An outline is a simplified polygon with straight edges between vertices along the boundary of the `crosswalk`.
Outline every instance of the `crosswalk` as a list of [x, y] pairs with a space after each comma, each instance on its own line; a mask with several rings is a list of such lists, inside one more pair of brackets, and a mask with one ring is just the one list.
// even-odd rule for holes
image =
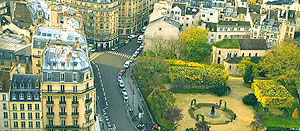
[[125, 54], [113, 51], [106, 51], [106, 53], [118, 56], [128, 59], [132, 58], [131, 57], [130, 55]]
[[90, 61], [94, 60], [94, 59], [103, 54], [105, 53], [101, 52], [98, 52], [100, 53], [91, 53], [90, 56]]

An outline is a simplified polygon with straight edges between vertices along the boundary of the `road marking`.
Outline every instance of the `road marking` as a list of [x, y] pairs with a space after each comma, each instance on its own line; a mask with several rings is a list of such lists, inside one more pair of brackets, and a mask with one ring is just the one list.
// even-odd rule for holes
[[103, 95], [106, 96], [105, 92], [103, 92]]
[[104, 88], [102, 88], [102, 89], [104, 93]]
[[106, 106], [108, 106], [108, 102], [106, 100]]
[[105, 101], [107, 101], [107, 98], [104, 96]]
[[[101, 85], [103, 87], [104, 86], [102, 82]], [[103, 89], [104, 89], [105, 88], [103, 88]]]
[[100, 82], [103, 83], [102, 79], [101, 78], [100, 76]]

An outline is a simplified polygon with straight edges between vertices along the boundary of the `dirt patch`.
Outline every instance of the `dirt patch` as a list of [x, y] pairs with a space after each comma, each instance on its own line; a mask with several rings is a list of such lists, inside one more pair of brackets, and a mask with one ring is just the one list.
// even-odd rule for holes
[[210, 125], [211, 127], [211, 131], [248, 131], [252, 130], [247, 126], [252, 122], [254, 116], [254, 112], [250, 106], [245, 105], [242, 101], [242, 97], [252, 92], [251, 89], [244, 87], [243, 84], [242, 80], [238, 79], [234, 79], [230, 78], [227, 84], [232, 88], [231, 93], [226, 96], [220, 97], [214, 95], [204, 94], [206, 95], [198, 94], [175, 94], [176, 100], [176, 101], [175, 105], [177, 106], [181, 109], [184, 116], [182, 120], [178, 122], [178, 126], [179, 125], [177, 129], [179, 131], [183, 131], [187, 128], [195, 127], [195, 122], [197, 121], [189, 116], [188, 109], [190, 108], [190, 104], [191, 100], [195, 98], [197, 101], [197, 103], [218, 103], [221, 98], [227, 102], [227, 108], [231, 109], [237, 116], [236, 120], [228, 124], [224, 125]]

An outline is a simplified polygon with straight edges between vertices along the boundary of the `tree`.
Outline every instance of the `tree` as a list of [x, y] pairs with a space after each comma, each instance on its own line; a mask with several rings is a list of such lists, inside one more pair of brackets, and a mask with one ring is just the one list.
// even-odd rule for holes
[[251, 58], [249, 57], [244, 57], [240, 62], [238, 66], [239, 67], [239, 71], [242, 75], [243, 77], [244, 83], [248, 84], [252, 83], [256, 73], [254, 71], [255, 66], [256, 68], [256, 64], [252, 62], [251, 63]]
[[206, 121], [197, 121], [196, 125], [195, 123], [196, 129], [195, 131], [209, 131], [210, 126], [208, 126], [208, 122]]
[[252, 121], [249, 126], [251, 126], [249, 127], [253, 129], [252, 130], [256, 131], [261, 130], [265, 128], [263, 123], [259, 121], [255, 120], [256, 121]]
[[210, 57], [210, 53], [211, 45], [206, 42], [204, 42], [201, 40], [196, 40], [192, 42], [188, 45], [187, 50], [187, 60], [190, 61], [199, 62], [203, 62], [209, 55]]
[[172, 122], [178, 121], [182, 119], [183, 117], [182, 113], [181, 115], [181, 111], [178, 107], [174, 106], [171, 106], [167, 111], [165, 117], [166, 119]]
[[[199, 27], [190, 27], [192, 28], [185, 29], [180, 35], [180, 57], [184, 59], [186, 59], [188, 55], [188, 49], [187, 51], [188, 46], [190, 50], [190, 51], [194, 51], [192, 50], [191, 49], [194, 47], [200, 47], [204, 49], [206, 49], [207, 44], [203, 44], [203, 43], [207, 43], [207, 39], [208, 31], [206, 29]], [[204, 52], [201, 50], [200, 48], [200, 53], [201, 52]], [[189, 45], [190, 45], [192, 46], [190, 48]], [[199, 46], [199, 45], [203, 45], [204, 46]], [[188, 57], [191, 58], [191, 57], [192, 56]], [[195, 51], [198, 52], [199, 52], [199, 51]], [[191, 54], [191, 52], [189, 53]], [[192, 54], [194, 54], [193, 52]]]
[[249, 2], [248, 0], [249, 4], [254, 5], [256, 5], [256, 0], [249, 0]]
[[248, 105], [253, 106], [257, 104], [257, 100], [256, 96], [252, 93], [249, 93], [249, 94], [243, 97], [242, 100], [244, 104]]
[[300, 86], [300, 47], [291, 43], [290, 43], [284, 42], [286, 43], [280, 43], [275, 47], [272, 50], [272, 51], [262, 58], [262, 59], [259, 63], [257, 69], [261, 72], [265, 72], [266, 77], [275, 81], [279, 82], [285, 87], [295, 96], [296, 94], [296, 88]]
[[154, 88], [152, 92], [147, 96], [147, 100], [151, 106], [151, 108], [156, 114], [158, 116], [163, 118], [170, 107], [175, 103], [175, 99], [172, 93], [166, 90], [167, 89]]

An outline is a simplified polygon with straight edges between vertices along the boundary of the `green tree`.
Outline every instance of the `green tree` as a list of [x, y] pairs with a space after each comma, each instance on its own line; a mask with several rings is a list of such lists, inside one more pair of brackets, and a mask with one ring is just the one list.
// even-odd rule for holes
[[[191, 44], [190, 51], [192, 51], [191, 48], [194, 47], [200, 47], [198, 46], [204, 44], [202, 43], [207, 43], [207, 39], [208, 31], [206, 29], [199, 27], [190, 27], [192, 28], [185, 29], [180, 35], [180, 48], [179, 53], [180, 51], [180, 57], [184, 59], [186, 59], [188, 56], [188, 51], [187, 49]], [[206, 46], [200, 46], [201, 47], [205, 49]], [[190, 56], [189, 58], [191, 58]]]
[[254, 78], [256, 74], [256, 71], [255, 73], [254, 69], [256, 66], [256, 64], [252, 62], [251, 63], [251, 58], [249, 57], [244, 57], [240, 62], [238, 66], [239, 67], [239, 71], [242, 75], [243, 77], [244, 83], [248, 84], [252, 83]]
[[152, 92], [151, 92], [147, 98], [147, 100], [151, 106], [151, 108], [155, 113], [157, 116], [163, 118], [170, 107], [175, 103], [175, 99], [172, 93], [166, 90], [167, 89], [154, 88]]
[[210, 53], [211, 45], [206, 42], [204, 42], [201, 40], [196, 40], [192, 42], [187, 46], [187, 60], [190, 61], [199, 62], [203, 62], [209, 55], [210, 57]]
[[291, 43], [288, 43], [284, 42], [286, 43], [281, 43], [279, 44], [271, 50], [272, 51], [262, 58], [262, 59], [259, 63], [257, 69], [262, 72], [265, 72], [265, 76], [270, 79], [274, 80], [281, 83], [284, 86], [295, 96], [296, 94], [296, 88], [300, 86], [300, 47]]
[[243, 74], [243, 79], [245, 84], [249, 84], [253, 83], [253, 80], [255, 76], [253, 72], [253, 66], [251, 65], [247, 65], [244, 75]]

